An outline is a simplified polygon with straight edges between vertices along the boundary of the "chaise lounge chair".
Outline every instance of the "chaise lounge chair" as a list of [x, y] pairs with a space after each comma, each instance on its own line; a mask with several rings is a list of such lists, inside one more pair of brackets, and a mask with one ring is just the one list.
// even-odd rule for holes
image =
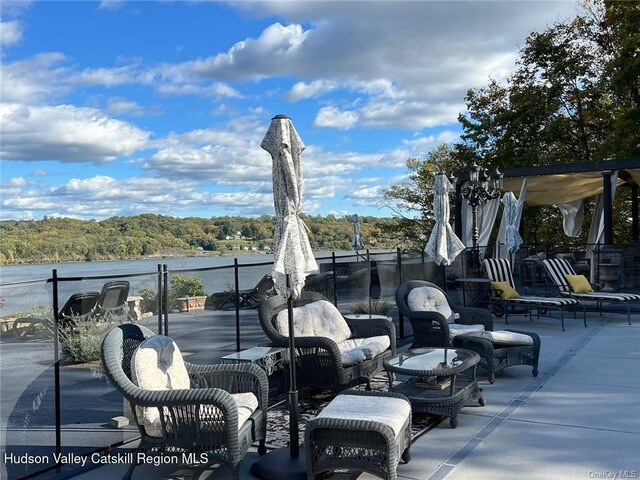
[[598, 292], [588, 281], [583, 275], [577, 275], [570, 263], [565, 259], [556, 258], [544, 260], [543, 264], [547, 272], [548, 276], [557, 288], [562, 296], [574, 299], [581, 302], [586, 301], [591, 301], [596, 303], [596, 308], [602, 313], [601, 308], [604, 302], [625, 303], [627, 307], [627, 312], [628, 324], [631, 325], [630, 309], [631, 303], [640, 301], [640, 295], [631, 293]]
[[584, 326], [587, 327], [586, 316], [586, 311], [583, 306], [575, 298], [564, 297], [522, 296], [516, 291], [510, 263], [507, 259], [484, 259], [483, 263], [487, 276], [491, 280], [492, 302], [499, 304], [504, 308], [505, 316], [505, 323], [508, 324], [508, 317], [510, 309], [517, 308], [524, 308], [531, 318], [531, 311], [535, 309], [539, 317], [543, 311], [556, 310], [560, 313], [560, 318], [563, 332], [565, 331], [564, 320], [564, 311], [569, 308], [573, 309], [575, 314], [575, 310], [579, 305], [583, 311]]
[[[259, 305], [261, 301], [266, 299], [276, 294], [273, 280], [270, 274], [267, 274], [259, 281], [253, 289], [240, 290], [238, 293], [238, 307], [242, 309], [248, 309], [255, 308]], [[210, 297], [211, 305], [216, 309], [223, 310], [236, 308], [236, 293], [233, 289], [228, 291], [213, 293]]]
[[[112, 281], [104, 284], [100, 292], [81, 292], [72, 294], [59, 312], [59, 326], [61, 330], [72, 330], [78, 325], [87, 322], [118, 318], [125, 321], [128, 294], [129, 290], [129, 281]], [[14, 337], [24, 339], [34, 336], [38, 331], [43, 329], [51, 334], [55, 328], [53, 319], [46, 317], [23, 317], [15, 320], [13, 324]]]

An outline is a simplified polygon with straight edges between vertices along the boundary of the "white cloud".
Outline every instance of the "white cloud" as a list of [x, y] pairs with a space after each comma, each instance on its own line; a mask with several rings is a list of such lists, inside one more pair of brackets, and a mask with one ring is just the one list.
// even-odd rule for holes
[[97, 110], [89, 108], [79, 108], [69, 105], [37, 107], [15, 104], [1, 104], [0, 109], [0, 122], [4, 125], [2, 135], [0, 158], [10, 160], [55, 160], [62, 163], [73, 162], [90, 162], [98, 164], [110, 161], [118, 156], [129, 155], [138, 150], [145, 148], [149, 134], [128, 123], [109, 118]]
[[101, 0], [101, 1], [98, 8], [104, 10], [114, 11], [119, 9], [123, 7], [125, 2], [123, 1], [125, 0]]
[[207, 59], [190, 62], [179, 66], [204, 78], [213, 78], [225, 80], [243, 80], [260, 78], [272, 75], [286, 75], [298, 68], [293, 65], [287, 66], [292, 58], [298, 57], [302, 52], [303, 46], [308, 36], [308, 32], [303, 30], [301, 25], [291, 25], [283, 26], [279, 22], [266, 27], [258, 38], [249, 38], [236, 43], [225, 53], [221, 53]]
[[35, 55], [31, 57], [11, 63], [3, 64], [1, 69], [0, 94], [3, 102], [10, 102], [31, 104], [38, 103], [67, 94], [70, 89], [63, 84], [62, 80], [69, 72], [68, 68], [63, 65], [66, 61], [66, 57], [60, 52], [49, 52]]
[[136, 117], [141, 117], [145, 115], [145, 109], [136, 102], [134, 101], [119, 97], [110, 97], [107, 101], [106, 112], [113, 115], [128, 115]]
[[287, 100], [291, 102], [295, 102], [300, 100], [319, 96], [329, 92], [337, 88], [337, 83], [333, 81], [329, 81], [320, 79], [309, 83], [301, 82], [296, 82], [286, 96]]
[[12, 21], [4, 21], [0, 22], [0, 45], [6, 46], [13, 45], [19, 43], [22, 38], [22, 27], [19, 21], [14, 20]]
[[359, 114], [354, 111], [341, 111], [335, 107], [322, 107], [318, 112], [314, 122], [314, 126], [342, 129], [350, 129], [355, 127], [359, 119]]

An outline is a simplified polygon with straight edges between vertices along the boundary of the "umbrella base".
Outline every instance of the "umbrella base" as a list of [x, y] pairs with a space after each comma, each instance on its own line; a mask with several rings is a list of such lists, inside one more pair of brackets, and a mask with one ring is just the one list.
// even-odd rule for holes
[[251, 473], [258, 478], [265, 480], [307, 480], [306, 469], [306, 457], [304, 449], [300, 447], [299, 456], [295, 457], [291, 456], [289, 448], [280, 448], [267, 453], [254, 462], [251, 468]]

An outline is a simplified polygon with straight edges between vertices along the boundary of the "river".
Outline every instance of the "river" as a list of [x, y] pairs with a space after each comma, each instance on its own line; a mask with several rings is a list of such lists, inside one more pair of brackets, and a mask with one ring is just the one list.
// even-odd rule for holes
[[[131, 286], [129, 295], [136, 295], [140, 288], [145, 287], [157, 289], [157, 272], [158, 264], [167, 265], [170, 275], [177, 274], [200, 278], [207, 294], [229, 290], [234, 287], [234, 257], [239, 261], [239, 284], [241, 289], [252, 289], [264, 275], [272, 270], [273, 254], [250, 254], [235, 256], [208, 256], [157, 258], [120, 261], [105, 261], [15, 265], [0, 266], [0, 296], [4, 301], [0, 311], [0, 317], [30, 313], [39, 314], [46, 313], [51, 310], [52, 296], [52, 283], [46, 281], [52, 277], [52, 270], [57, 269], [57, 276], [64, 278], [59, 284], [59, 296], [60, 308], [70, 295], [76, 292], [94, 290], [98, 291], [107, 279], [97, 277], [116, 275], [130, 282]], [[331, 252], [319, 252], [315, 256], [325, 262], [330, 260]], [[335, 252], [339, 256], [349, 256], [353, 259], [354, 252]], [[263, 263], [267, 265], [249, 265]]]

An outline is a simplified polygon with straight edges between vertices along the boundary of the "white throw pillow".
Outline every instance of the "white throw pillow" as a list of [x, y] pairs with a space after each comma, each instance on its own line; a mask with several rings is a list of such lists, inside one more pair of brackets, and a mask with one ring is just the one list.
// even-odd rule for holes
[[[131, 360], [131, 378], [133, 383], [144, 390], [173, 390], [190, 388], [190, 380], [181, 354], [178, 347], [172, 339], [163, 335], [155, 335], [142, 342], [134, 353]], [[156, 407], [136, 407], [136, 413], [138, 420], [150, 437], [162, 437], [162, 425], [160, 415], [160, 409]], [[239, 429], [258, 407], [258, 400], [252, 392], [230, 394], [238, 407], [238, 427]], [[200, 419], [204, 422], [212, 422], [219, 414], [219, 409], [203, 404], [200, 409]], [[169, 409], [163, 409], [166, 417]]]
[[454, 323], [459, 316], [452, 311], [445, 295], [439, 289], [432, 287], [426, 286], [414, 288], [410, 291], [407, 297], [407, 304], [412, 311], [434, 311], [440, 313], [447, 319], [448, 323]]
[[[352, 334], [348, 325], [342, 315], [333, 304], [325, 300], [319, 300], [293, 309], [294, 331], [296, 337], [327, 337], [338, 343], [350, 338]], [[277, 314], [275, 327], [282, 335], [289, 336], [288, 319], [288, 310], [284, 309]]]
[[[190, 388], [190, 380], [181, 354], [178, 347], [172, 339], [163, 335], [155, 335], [142, 342], [131, 358], [131, 378], [133, 383], [144, 390], [173, 390]], [[162, 428], [159, 409], [152, 407], [136, 407], [136, 413], [139, 421], [144, 427], [148, 435], [156, 437], [162, 437]]]

